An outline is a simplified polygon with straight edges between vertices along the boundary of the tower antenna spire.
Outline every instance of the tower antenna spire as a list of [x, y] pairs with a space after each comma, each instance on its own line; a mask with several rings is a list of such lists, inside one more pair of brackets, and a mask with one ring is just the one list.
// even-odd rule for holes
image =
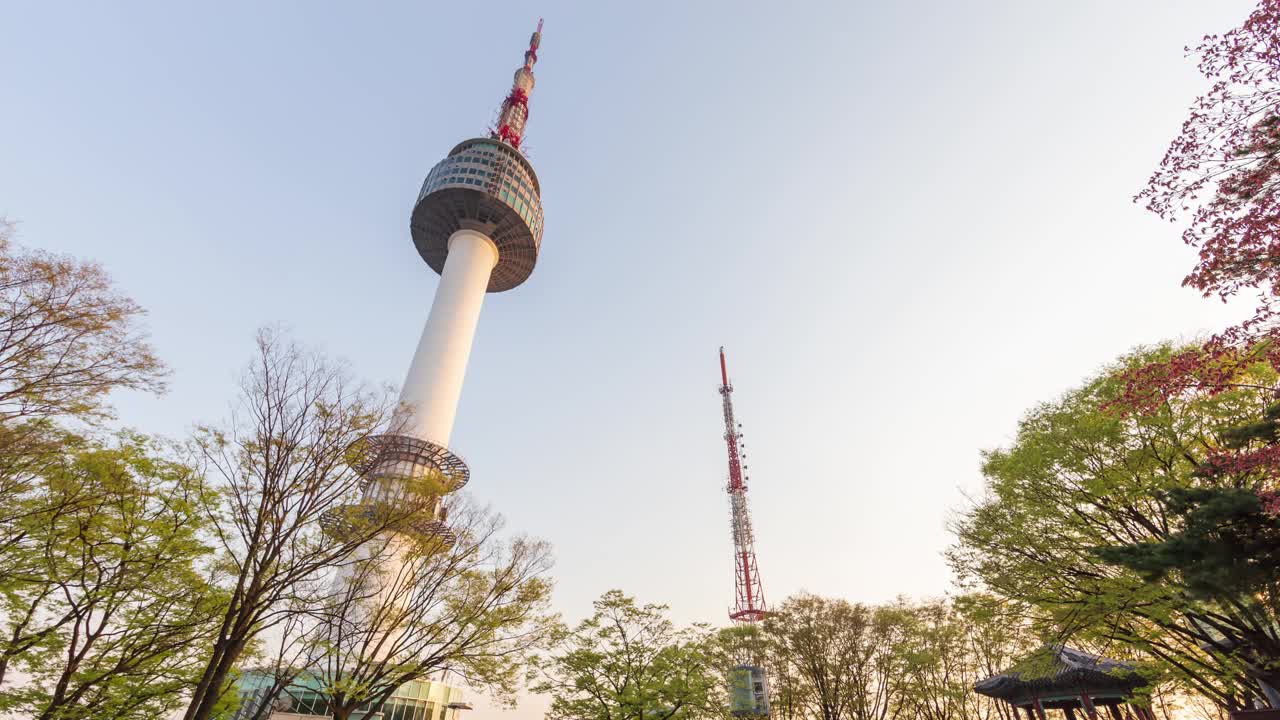
[[543, 21], [540, 17], [536, 30], [530, 37], [529, 46], [524, 55], [524, 63], [515, 73], [511, 91], [503, 101], [496, 127], [490, 134], [492, 138], [501, 140], [518, 149], [521, 143], [528, 118], [528, 101], [535, 84], [533, 67], [537, 60], [537, 52], [540, 46]]

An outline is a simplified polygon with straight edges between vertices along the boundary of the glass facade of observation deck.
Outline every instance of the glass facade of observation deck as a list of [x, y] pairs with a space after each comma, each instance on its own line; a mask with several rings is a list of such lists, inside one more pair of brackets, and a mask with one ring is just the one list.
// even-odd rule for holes
[[469, 187], [480, 190], [502, 201], [513, 209], [525, 220], [535, 238], [540, 239], [542, 234], [542, 207], [534, 179], [525, 167], [525, 161], [517, 156], [517, 151], [499, 142], [481, 140], [466, 144], [434, 167], [425, 180], [420, 198], [444, 187]]

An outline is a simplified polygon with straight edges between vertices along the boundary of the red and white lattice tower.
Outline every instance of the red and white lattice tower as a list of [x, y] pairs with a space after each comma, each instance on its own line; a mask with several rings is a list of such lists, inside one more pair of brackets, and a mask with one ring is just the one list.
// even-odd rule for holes
[[745, 448], [739, 424], [735, 419], [732, 401], [733, 388], [728, 379], [724, 348], [720, 347], [720, 365], [722, 381], [719, 391], [721, 395], [725, 428], [725, 439], [728, 455], [728, 481], [727, 490], [730, 499], [731, 523], [736, 581], [735, 605], [728, 616], [737, 623], [754, 623], [762, 620], [767, 611], [754, 546], [754, 539], [746, 494], [747, 488], [743, 462]]
[[[767, 611], [754, 546], [754, 538], [746, 496], [747, 488], [745, 449], [739, 424], [735, 419], [732, 398], [733, 387], [729, 382], [724, 350], [721, 346], [720, 355], [722, 409], [725, 426], [725, 439], [728, 455], [728, 476], [727, 492], [730, 498], [731, 530], [734, 547], [735, 585], [735, 603], [728, 615], [737, 624], [751, 625], [763, 620]], [[768, 678], [759, 658], [745, 656], [739, 658], [739, 664], [730, 671], [730, 709], [733, 716], [741, 718], [767, 718], [770, 714]]]

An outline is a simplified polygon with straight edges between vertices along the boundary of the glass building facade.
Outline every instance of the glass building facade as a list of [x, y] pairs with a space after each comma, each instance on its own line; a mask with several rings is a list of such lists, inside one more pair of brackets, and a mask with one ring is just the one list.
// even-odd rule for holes
[[[233, 720], [247, 720], [256, 716], [278, 720], [292, 720], [296, 718], [330, 718], [321, 689], [322, 685], [314, 676], [304, 674], [295, 679], [273, 702], [267, 696], [273, 684], [273, 678], [269, 673], [249, 671], [240, 678], [237, 687], [242, 700]], [[361, 720], [458, 720], [458, 710], [447, 706], [461, 702], [463, 692], [458, 688], [432, 681], [413, 681], [398, 688], [390, 699], [377, 709], [364, 708], [352, 717]], [[265, 703], [271, 703], [271, 712], [259, 714], [259, 710]]]
[[427, 174], [411, 217], [410, 226], [415, 245], [428, 266], [441, 273], [447, 256], [449, 238], [460, 229], [479, 231], [495, 243], [500, 257], [490, 276], [487, 292], [499, 292], [516, 287], [529, 277], [537, 260], [544, 229], [544, 222], [539, 183], [531, 164], [518, 150], [501, 141], [489, 138], [475, 138], [458, 144]]
[[535, 238], [540, 241], [543, 228], [542, 208], [539, 189], [536, 178], [530, 170], [527, 160], [516, 150], [496, 140], [473, 140], [459, 145], [452, 153], [433, 168], [424, 182], [420, 198], [438, 190], [452, 186], [479, 189], [507, 204], [525, 221]]

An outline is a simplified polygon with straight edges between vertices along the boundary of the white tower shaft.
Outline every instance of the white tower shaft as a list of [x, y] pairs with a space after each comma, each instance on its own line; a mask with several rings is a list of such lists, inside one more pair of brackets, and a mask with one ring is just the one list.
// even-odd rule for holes
[[466, 369], [483, 301], [492, 271], [499, 259], [498, 247], [489, 237], [475, 230], [461, 229], [449, 236], [447, 257], [429, 314], [403, 386], [400, 401], [407, 413], [398, 432], [447, 447], [453, 427]]
[[[401, 408], [390, 431], [362, 441], [359, 468], [365, 482], [362, 501], [331, 508], [320, 521], [327, 534], [338, 540], [348, 538], [368, 520], [386, 517], [388, 509], [408, 508], [411, 516], [359, 549], [357, 557], [372, 560], [368, 569], [377, 571], [357, 577], [354, 563], [337, 572], [335, 589], [354, 591], [364, 607], [347, 614], [346, 621], [395, 617], [393, 606], [413, 598], [418, 578], [411, 577], [410, 552], [435, 553], [460, 541], [449, 527], [443, 498], [463, 487], [471, 477], [465, 462], [449, 447], [462, 387], [485, 294], [515, 288], [529, 277], [537, 260], [543, 229], [541, 190], [534, 168], [518, 150], [528, 116], [528, 98], [534, 86], [533, 68], [540, 39], [541, 21], [503, 106], [502, 125], [487, 137], [463, 141], [429, 171], [408, 223], [413, 242], [425, 262], [441, 277], [400, 395]], [[385, 639], [388, 633], [421, 631], [387, 619], [372, 635]], [[492, 235], [469, 228], [488, 227]], [[379, 654], [391, 651], [385, 644]]]

